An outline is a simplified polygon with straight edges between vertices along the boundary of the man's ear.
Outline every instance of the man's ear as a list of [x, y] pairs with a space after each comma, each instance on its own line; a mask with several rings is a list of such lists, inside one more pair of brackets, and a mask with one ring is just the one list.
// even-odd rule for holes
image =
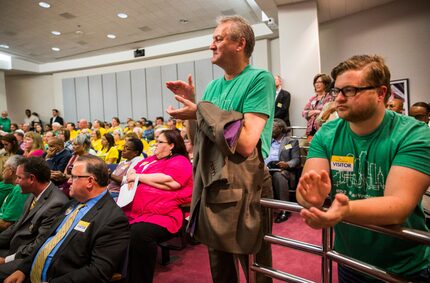
[[238, 46], [236, 50], [238, 52], [245, 49], [246, 43], [246, 41], [244, 37], [241, 37], [238, 42]]

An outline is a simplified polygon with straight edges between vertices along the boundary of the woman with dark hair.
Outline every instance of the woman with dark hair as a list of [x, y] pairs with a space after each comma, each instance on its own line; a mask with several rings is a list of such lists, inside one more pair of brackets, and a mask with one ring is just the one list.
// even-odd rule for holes
[[10, 129], [11, 133], [14, 133], [17, 129], [18, 131], [19, 127], [17, 123], [11, 123]]
[[105, 133], [107, 134], [104, 134], [101, 140], [101, 144], [102, 146], [101, 150], [97, 151], [97, 156], [101, 158], [103, 160], [108, 164], [116, 164], [119, 156], [119, 153], [115, 145], [114, 137], [109, 133]]
[[5, 151], [5, 156], [9, 156], [16, 155], [16, 154], [21, 155], [24, 153], [23, 150], [20, 149], [18, 142], [16, 138], [13, 134], [8, 134], [6, 135], [1, 137], [1, 143], [3, 144]]
[[317, 74], [313, 80], [315, 95], [310, 98], [303, 111], [302, 115], [307, 121], [307, 125], [306, 134], [308, 137], [308, 141], [310, 141], [315, 133], [319, 129], [319, 125], [316, 121], [317, 117], [321, 112], [324, 105], [334, 100], [334, 97], [330, 93], [330, 89], [332, 81], [329, 75], [323, 74]]
[[183, 140], [178, 131], [174, 130], [164, 130], [156, 140], [155, 154], [141, 161], [128, 173], [127, 180], [131, 186], [137, 177], [139, 182], [132, 202], [122, 208], [131, 225], [131, 237], [129, 257], [129, 282], [152, 282], [155, 268], [157, 249], [157, 243], [163, 242], [173, 237], [182, 226], [183, 216], [180, 205], [186, 203], [190, 203], [193, 183], [192, 174], [192, 167]]
[[116, 200], [118, 196], [120, 190], [120, 186], [127, 183], [127, 179], [126, 176], [129, 169], [133, 170], [134, 166], [144, 158], [141, 156], [143, 148], [142, 142], [137, 138], [129, 138], [125, 143], [123, 147], [122, 156], [124, 160], [120, 162], [113, 172], [109, 174], [110, 180], [109, 184], [107, 188], [112, 197]]

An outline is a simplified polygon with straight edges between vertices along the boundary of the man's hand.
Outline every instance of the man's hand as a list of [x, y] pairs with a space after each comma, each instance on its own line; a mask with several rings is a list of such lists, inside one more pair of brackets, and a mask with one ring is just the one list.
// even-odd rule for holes
[[0, 264], [4, 264], [5, 262], [5, 258], [4, 257], [0, 257]]
[[170, 90], [176, 95], [186, 99], [192, 102], [195, 102], [195, 89], [193, 83], [192, 76], [193, 75], [189, 74], [188, 79], [188, 83], [187, 83], [183, 81], [172, 81], [166, 82], [166, 87]]
[[182, 97], [178, 95], [174, 95], [176, 100], [184, 105], [182, 108], [176, 109], [175, 109], [171, 106], [168, 107], [166, 111], [169, 115], [175, 118], [185, 120], [192, 120], [196, 119], [197, 105], [191, 101]]
[[276, 163], [277, 166], [282, 169], [286, 169], [289, 168], [289, 164], [287, 162], [283, 161], [278, 161], [280, 162]]
[[2, 282], [7, 283], [22, 283], [25, 279], [25, 275], [22, 271], [18, 270], [17, 270], [8, 277]]
[[300, 203], [307, 208], [312, 207], [316, 207], [318, 208], [322, 206], [331, 189], [331, 183], [330, 178], [326, 170], [322, 170], [320, 174], [313, 170], [310, 171], [302, 175], [297, 188], [297, 192], [306, 203]]
[[336, 194], [335, 198], [331, 206], [327, 211], [323, 211], [315, 207], [312, 207], [308, 209], [302, 209], [300, 213], [302, 217], [306, 224], [315, 229], [319, 229], [323, 228], [332, 227], [347, 217], [350, 211], [349, 200], [347, 196], [339, 193], [340, 194]]
[[51, 175], [50, 179], [56, 181], [60, 181], [65, 179], [66, 178], [62, 172], [60, 171], [51, 171]]

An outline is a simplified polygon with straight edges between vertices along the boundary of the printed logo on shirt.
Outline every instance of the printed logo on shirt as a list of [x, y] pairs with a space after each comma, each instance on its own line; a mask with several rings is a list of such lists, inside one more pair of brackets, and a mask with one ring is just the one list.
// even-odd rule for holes
[[354, 157], [350, 156], [332, 156], [331, 159], [331, 168], [332, 170], [343, 171], [352, 172], [354, 168]]
[[284, 146], [284, 149], [287, 150], [292, 148], [292, 145], [290, 144], [288, 144]]
[[282, 108], [282, 103], [277, 103], [277, 107], [280, 108]]
[[89, 227], [90, 223], [85, 221], [81, 221], [83, 220], [79, 221], [77, 225], [75, 226], [74, 230], [80, 231], [81, 232], [85, 232], [88, 227]]

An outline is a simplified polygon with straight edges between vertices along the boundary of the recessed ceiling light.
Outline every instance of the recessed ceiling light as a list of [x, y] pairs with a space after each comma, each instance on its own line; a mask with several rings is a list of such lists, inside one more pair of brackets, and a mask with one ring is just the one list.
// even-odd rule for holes
[[3, 48], [7, 49], [10, 47], [8, 45], [4, 44], [0, 44], [0, 48]]
[[116, 37], [116, 35], [112, 34], [107, 34], [107, 37], [111, 39], [115, 39]]
[[50, 8], [50, 4], [49, 4], [45, 2], [39, 2], [39, 6], [43, 8]]
[[183, 24], [185, 24], [189, 22], [187, 19], [180, 19], [179, 22]]
[[51, 34], [55, 36], [57, 36], [61, 35], [61, 32], [57, 31], [51, 31]]
[[56, 47], [52, 47], [51, 49], [52, 51], [56, 51], [56, 52], [60, 51], [60, 48]]
[[116, 15], [120, 18], [124, 19], [128, 18], [128, 15], [125, 13], [119, 13]]

